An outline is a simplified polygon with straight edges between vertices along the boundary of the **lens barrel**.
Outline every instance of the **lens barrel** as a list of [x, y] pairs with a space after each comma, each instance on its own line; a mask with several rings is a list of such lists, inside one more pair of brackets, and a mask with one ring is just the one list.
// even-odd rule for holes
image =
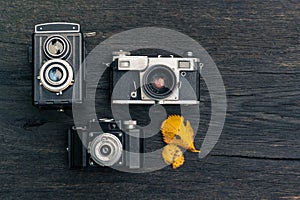
[[120, 160], [122, 153], [123, 148], [121, 143], [119, 139], [114, 135], [109, 133], [103, 133], [95, 138], [91, 143], [90, 147], [90, 151], [92, 159], [98, 164], [102, 166], [111, 166], [118, 162]]
[[41, 66], [39, 77], [42, 85], [48, 90], [52, 92], [57, 92], [57, 93], [61, 92], [69, 87], [69, 86], [73, 84], [73, 69], [69, 63], [64, 60], [58, 59], [54, 59], [46, 62]]
[[151, 98], [156, 99], [162, 99], [166, 98], [171, 95], [176, 85], [176, 77], [172, 69], [164, 65], [156, 65], [154, 66], [149, 68], [145, 73], [143, 77], [143, 89], [146, 95]]

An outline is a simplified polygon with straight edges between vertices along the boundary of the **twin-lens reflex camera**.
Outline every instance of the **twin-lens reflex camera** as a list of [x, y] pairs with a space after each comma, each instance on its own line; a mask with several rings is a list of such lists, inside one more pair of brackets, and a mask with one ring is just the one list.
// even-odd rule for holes
[[[80, 29], [80, 25], [73, 23], [47, 23], [36, 25], [33, 37], [32, 55], [33, 69], [33, 105], [41, 107], [53, 107], [70, 105], [73, 103], [82, 103], [84, 96], [83, 79], [84, 69], [83, 65], [84, 57], [84, 44], [83, 35]], [[78, 82], [77, 87], [73, 88], [74, 81]]]

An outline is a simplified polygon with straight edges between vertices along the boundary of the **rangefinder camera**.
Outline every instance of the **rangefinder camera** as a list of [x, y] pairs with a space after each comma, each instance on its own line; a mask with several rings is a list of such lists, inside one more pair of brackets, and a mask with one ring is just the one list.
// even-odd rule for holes
[[[142, 153], [144, 150], [144, 143], [141, 134], [142, 134], [141, 130], [136, 128], [137, 121], [132, 120], [116, 121], [112, 119], [101, 119], [99, 120], [93, 120], [88, 123], [87, 126], [79, 127], [72, 126], [68, 133], [68, 148], [69, 168], [105, 167], [117, 167], [115, 168], [123, 167], [133, 169], [137, 169], [142, 167]], [[102, 130], [99, 130], [99, 124], [100, 126]]]
[[[75, 23], [57, 22], [36, 25], [33, 35], [32, 59], [33, 67], [33, 104], [40, 107], [45, 106], [49, 107], [53, 105], [60, 106], [69, 105], [73, 103], [81, 103], [84, 95], [83, 79], [84, 67], [82, 67], [85, 54], [84, 53], [84, 38], [80, 29], [80, 25]], [[76, 87], [74, 86], [74, 82], [77, 82]]]
[[198, 58], [188, 57], [173, 57], [175, 56], [165, 57], [131, 56], [129, 52], [118, 51], [114, 53], [113, 60], [110, 67], [111, 68], [110, 83], [111, 100], [113, 104], [198, 104], [200, 97], [200, 70], [203, 65]]

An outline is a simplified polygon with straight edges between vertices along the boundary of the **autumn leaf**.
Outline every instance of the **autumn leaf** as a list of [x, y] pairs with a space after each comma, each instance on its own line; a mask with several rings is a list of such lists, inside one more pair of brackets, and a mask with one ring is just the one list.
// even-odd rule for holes
[[173, 169], [175, 169], [181, 166], [184, 162], [184, 158], [183, 153], [178, 146], [177, 146], [173, 144], [169, 144], [164, 147], [162, 152], [162, 156], [166, 164], [172, 164]]
[[187, 119], [186, 124], [185, 126], [184, 122], [184, 118], [182, 116], [176, 115], [171, 115], [162, 123], [161, 130], [163, 137], [164, 142], [168, 144], [174, 144], [182, 147], [192, 152], [198, 152], [200, 151], [196, 149], [194, 145], [194, 131], [189, 121]]

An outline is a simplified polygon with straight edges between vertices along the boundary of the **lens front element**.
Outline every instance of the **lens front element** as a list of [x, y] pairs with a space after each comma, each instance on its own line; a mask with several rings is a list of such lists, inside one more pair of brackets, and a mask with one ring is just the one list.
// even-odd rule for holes
[[51, 80], [55, 82], [59, 81], [59, 79], [60, 81], [63, 75], [63, 71], [58, 67], [55, 67], [50, 70], [48, 75]]

